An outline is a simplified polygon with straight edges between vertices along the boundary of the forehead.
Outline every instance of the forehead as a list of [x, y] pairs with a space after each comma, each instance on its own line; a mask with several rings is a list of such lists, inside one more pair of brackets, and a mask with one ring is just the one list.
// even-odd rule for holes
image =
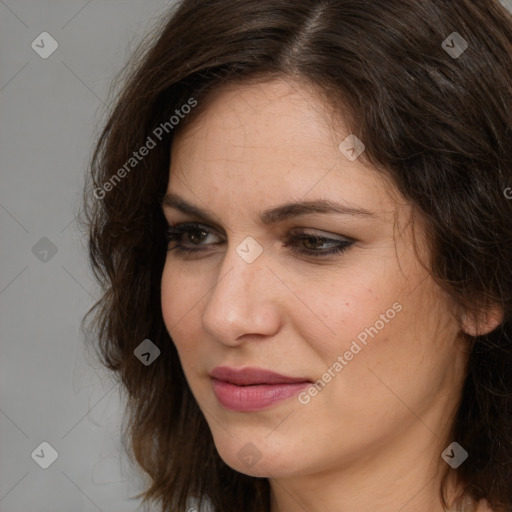
[[373, 208], [387, 201], [383, 177], [359, 160], [351, 161], [340, 151], [339, 145], [350, 133], [341, 126], [334, 127], [327, 108], [312, 90], [282, 79], [257, 84], [232, 85], [216, 92], [201, 114], [176, 135], [171, 148], [171, 163], [168, 190], [190, 196], [190, 189], [210, 203], [214, 195], [219, 199], [229, 197], [232, 206], [246, 204], [270, 205], [292, 199], [344, 199], [346, 203], [357, 202], [362, 206], [371, 204]]
[[[273, 155], [290, 150], [305, 155], [309, 152], [303, 144], [305, 140], [309, 140], [311, 144], [320, 142], [327, 146], [335, 142], [341, 135], [331, 134], [332, 128], [327, 118], [327, 111], [319, 97], [299, 84], [280, 79], [276, 79], [268, 82], [252, 84], [232, 84], [220, 88], [212, 96], [207, 98], [204, 109], [199, 105], [201, 114], [176, 135], [173, 146], [182, 145], [189, 138], [202, 139], [203, 144], [210, 144], [217, 153], [228, 150], [224, 157], [236, 158], [239, 154], [253, 148], [260, 151], [266, 148], [273, 148]], [[329, 136], [333, 139], [330, 144], [325, 137]], [[229, 138], [224, 137], [229, 133]]]

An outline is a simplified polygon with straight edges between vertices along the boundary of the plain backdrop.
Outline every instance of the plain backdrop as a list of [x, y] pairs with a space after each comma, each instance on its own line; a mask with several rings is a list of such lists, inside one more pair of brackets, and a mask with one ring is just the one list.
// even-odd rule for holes
[[[85, 242], [75, 222], [83, 181], [93, 145], [106, 110], [110, 83], [140, 41], [158, 19], [173, 4], [168, 0], [0, 0], [0, 352], [0, 512], [128, 512], [141, 510], [140, 501], [129, 498], [141, 490], [142, 481], [129, 465], [119, 440], [122, 409], [118, 387], [85, 349], [79, 321], [100, 294], [86, 260]], [[57, 457], [47, 469], [40, 467], [51, 460], [55, 450]]]

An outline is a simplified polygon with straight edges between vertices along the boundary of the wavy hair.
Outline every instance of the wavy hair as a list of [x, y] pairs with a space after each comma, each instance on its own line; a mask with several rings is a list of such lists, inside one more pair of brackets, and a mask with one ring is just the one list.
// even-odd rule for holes
[[[80, 221], [87, 231], [90, 262], [103, 294], [83, 318], [97, 355], [121, 384], [127, 398], [122, 442], [147, 479], [147, 488], [137, 496], [146, 504], [158, 503], [163, 511], [184, 511], [192, 498], [208, 499], [216, 512], [269, 512], [270, 496], [269, 480], [241, 474], [225, 464], [217, 453], [209, 427], [188, 386], [173, 342], [165, 327], [161, 311], [160, 284], [166, 253], [165, 220], [159, 203], [168, 183], [170, 148], [175, 134], [204, 112], [216, 91], [225, 84], [287, 76], [313, 87], [366, 145], [365, 159], [386, 175], [425, 220], [432, 253], [429, 272], [463, 307], [482, 316], [493, 303], [504, 309], [502, 324], [486, 335], [466, 338], [470, 356], [460, 402], [451, 433], [453, 440], [470, 449], [470, 457], [456, 471], [447, 467], [439, 493], [444, 505], [446, 481], [451, 474], [474, 500], [486, 498], [495, 511], [512, 511], [512, 200], [512, 135], [512, 19], [498, 0], [184, 0], [171, 7], [139, 46], [115, 83], [122, 83], [91, 156]], [[134, 348], [148, 338], [162, 351], [155, 363], [145, 367], [134, 355]], [[454, 36], [468, 44], [460, 56], [448, 51], [455, 47]]]

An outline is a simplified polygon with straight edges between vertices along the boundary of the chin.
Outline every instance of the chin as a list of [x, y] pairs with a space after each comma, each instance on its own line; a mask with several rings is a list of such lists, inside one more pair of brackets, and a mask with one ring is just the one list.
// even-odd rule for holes
[[239, 472], [250, 476], [259, 477], [283, 478], [295, 475], [298, 469], [298, 462], [294, 456], [290, 457], [291, 451], [286, 450], [283, 454], [275, 453], [279, 451], [267, 445], [267, 448], [262, 448], [261, 443], [249, 441], [241, 442], [230, 438], [230, 442], [229, 446], [216, 446], [219, 455], [225, 463], [233, 469]]

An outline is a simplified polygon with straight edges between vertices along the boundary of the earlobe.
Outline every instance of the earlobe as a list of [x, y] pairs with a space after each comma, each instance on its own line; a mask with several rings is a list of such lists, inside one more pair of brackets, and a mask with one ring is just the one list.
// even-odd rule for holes
[[461, 316], [461, 329], [467, 334], [471, 336], [480, 336], [485, 335], [491, 332], [499, 326], [503, 320], [504, 315], [503, 308], [499, 305], [495, 305], [490, 309], [483, 312], [478, 315], [464, 311]]

